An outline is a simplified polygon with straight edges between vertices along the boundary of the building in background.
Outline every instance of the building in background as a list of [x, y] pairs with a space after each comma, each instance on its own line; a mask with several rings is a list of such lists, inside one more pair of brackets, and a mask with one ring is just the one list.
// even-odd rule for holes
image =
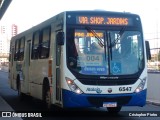
[[8, 62], [8, 58], [3, 58], [3, 55], [9, 54], [10, 44], [11, 37], [15, 36], [16, 34], [17, 36], [18, 30], [18, 26], [14, 24], [13, 24], [10, 26], [1, 25], [0, 28], [0, 63]]
[[12, 24], [11, 33], [12, 31], [12, 37], [16, 35], [17, 35], [18, 31], [18, 26], [14, 24]]
[[1, 26], [1, 34], [5, 34], [6, 32], [6, 26]]

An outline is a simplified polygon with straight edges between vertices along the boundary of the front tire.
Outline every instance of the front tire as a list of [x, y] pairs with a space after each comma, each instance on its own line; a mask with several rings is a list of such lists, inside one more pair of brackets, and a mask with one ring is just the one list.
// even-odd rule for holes
[[46, 92], [45, 100], [47, 109], [50, 109], [51, 107], [51, 94], [49, 90]]
[[19, 100], [22, 101], [25, 99], [25, 94], [21, 92], [21, 85], [19, 76], [17, 76], [17, 88]]
[[[19, 101], [22, 101], [26, 99], [26, 98], [31, 98], [31, 96], [29, 96], [26, 94], [21, 92], [21, 84], [20, 79], [18, 74], [17, 79], [17, 89], [18, 93]], [[27, 100], [28, 100], [29, 99], [27, 99]]]
[[51, 95], [49, 87], [47, 87], [43, 89], [43, 99], [45, 107], [47, 110], [51, 109]]

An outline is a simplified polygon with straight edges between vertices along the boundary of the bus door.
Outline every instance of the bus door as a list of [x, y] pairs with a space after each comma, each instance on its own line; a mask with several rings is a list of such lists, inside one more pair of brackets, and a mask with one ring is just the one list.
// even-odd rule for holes
[[29, 93], [29, 79], [30, 81], [29, 77], [29, 73], [30, 61], [31, 47], [31, 40], [27, 40], [26, 51], [25, 64], [25, 77], [24, 84], [26, 93]]
[[60, 64], [61, 60], [61, 44], [60, 46], [58, 42], [59, 40], [59, 35], [60, 37], [59, 33], [63, 33], [61, 31], [57, 31], [56, 40], [56, 102], [57, 100], [59, 104], [61, 101], [61, 76], [60, 72], [61, 74], [61, 68], [60, 70], [61, 66], [60, 68], [61, 62]]
[[9, 58], [10, 62], [9, 63], [9, 74], [10, 84], [12, 89], [16, 89], [14, 88], [14, 84], [13, 79], [14, 81], [13, 74], [13, 70], [14, 72], [13, 68], [14, 56], [14, 46], [13, 48], [11, 44], [11, 49], [10, 47], [11, 51]]

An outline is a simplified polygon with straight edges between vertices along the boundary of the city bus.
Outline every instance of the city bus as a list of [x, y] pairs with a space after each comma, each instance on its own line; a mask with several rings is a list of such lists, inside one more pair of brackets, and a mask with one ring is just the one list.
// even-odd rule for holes
[[147, 59], [148, 53], [146, 49], [148, 45], [146, 46], [143, 36], [142, 26], [140, 16], [136, 14], [123, 12], [103, 11], [98, 11], [94, 10], [88, 11], [65, 11], [56, 15], [37, 25], [11, 38], [10, 47], [9, 82], [12, 89], [17, 90], [18, 94], [21, 99], [27, 95], [44, 101], [47, 108], [49, 108], [54, 105], [64, 108], [101, 107], [107, 108], [106, 110], [110, 112], [119, 112], [123, 106], [143, 106], [146, 104], [147, 82]]

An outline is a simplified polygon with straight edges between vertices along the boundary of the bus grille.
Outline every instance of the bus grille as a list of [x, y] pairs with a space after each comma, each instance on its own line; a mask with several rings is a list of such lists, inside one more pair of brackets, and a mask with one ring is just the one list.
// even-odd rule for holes
[[85, 85], [93, 85], [104, 86], [108, 85], [106, 86], [111, 86], [115, 85], [113, 86], [118, 85], [130, 85], [135, 83], [138, 79], [124, 79], [110, 80], [105, 80], [97, 79], [99, 80], [95, 79], [90, 80], [88, 79], [79, 79], [80, 82]]

